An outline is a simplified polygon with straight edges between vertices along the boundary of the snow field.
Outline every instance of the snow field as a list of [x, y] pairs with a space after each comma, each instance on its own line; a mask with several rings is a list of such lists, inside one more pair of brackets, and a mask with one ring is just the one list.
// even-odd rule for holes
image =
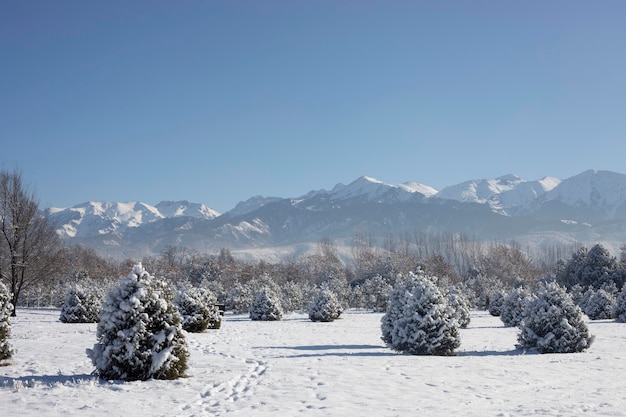
[[570, 416], [585, 415], [626, 416], [626, 324], [606, 320], [589, 322], [590, 331], [597, 337], [590, 349], [582, 353], [542, 355], [515, 350], [517, 329], [504, 327], [500, 319], [482, 311], [472, 311], [472, 321], [467, 329], [461, 329], [461, 346], [452, 357], [413, 356], [394, 353], [382, 344], [380, 326], [381, 314], [350, 310], [331, 323], [311, 323], [307, 314], [293, 313], [276, 322], [251, 321], [246, 315], [226, 315], [221, 329], [198, 333], [187, 333], [190, 353], [188, 377], [172, 381], [157, 380], [129, 382], [101, 381], [90, 375], [94, 368], [84, 351], [95, 343], [96, 324], [65, 324], [58, 321], [60, 309], [19, 309], [17, 317], [12, 319], [12, 345], [17, 350], [12, 365], [0, 368], [0, 415], [41, 416], [111, 416], [129, 414], [135, 416], [359, 416], [459, 415], [468, 416]]

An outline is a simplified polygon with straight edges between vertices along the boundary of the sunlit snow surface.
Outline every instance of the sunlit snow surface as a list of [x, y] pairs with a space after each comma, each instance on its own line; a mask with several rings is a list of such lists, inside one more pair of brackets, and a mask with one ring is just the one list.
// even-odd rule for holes
[[380, 340], [380, 314], [349, 311], [333, 323], [312, 323], [305, 314], [289, 314], [280, 322], [253, 322], [247, 316], [227, 314], [221, 329], [199, 334], [188, 334], [190, 361], [189, 377], [172, 381], [116, 382], [101, 381], [90, 375], [93, 368], [85, 353], [96, 341], [96, 324], [63, 324], [58, 321], [59, 310], [21, 309], [12, 321], [12, 344], [17, 350], [11, 366], [0, 367], [0, 416], [109, 416], [121, 415], [144, 416], [396, 416], [601, 416], [626, 416], [626, 325], [609, 321], [590, 322], [589, 326], [596, 339], [591, 348], [584, 353], [543, 355], [516, 351], [516, 328], [504, 328], [499, 319], [474, 310], [469, 328], [461, 331], [462, 345], [454, 357], [425, 357], [392, 353]]

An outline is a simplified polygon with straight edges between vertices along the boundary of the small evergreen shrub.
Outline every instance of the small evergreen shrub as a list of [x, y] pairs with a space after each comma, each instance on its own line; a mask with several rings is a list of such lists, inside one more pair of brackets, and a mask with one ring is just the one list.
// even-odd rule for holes
[[0, 363], [11, 358], [14, 352], [14, 351], [9, 341], [11, 332], [10, 317], [13, 311], [13, 306], [11, 302], [11, 295], [6, 286], [2, 283], [0, 283]]
[[360, 288], [362, 292], [363, 300], [363, 306], [367, 309], [369, 309], [375, 312], [384, 312], [387, 310], [389, 299], [389, 293], [393, 287], [381, 276], [377, 275], [364, 281]]
[[524, 349], [535, 348], [541, 353], [571, 353], [580, 352], [588, 348], [591, 344], [593, 339], [584, 320], [582, 312], [564, 288], [555, 283], [548, 283], [538, 290], [536, 297], [526, 305], [518, 336], [519, 346]]
[[491, 293], [489, 299], [488, 308], [489, 314], [498, 318], [501, 314], [504, 301], [506, 294], [503, 290], [496, 290]]
[[102, 378], [113, 380], [121, 380], [174, 379], [182, 376], [187, 368], [188, 350], [179, 312], [173, 303], [171, 291], [165, 282], [153, 279], [139, 262], [132, 271], [118, 286], [109, 292], [103, 304], [97, 329], [97, 342], [92, 349], [87, 349], [87, 354], [96, 368], [96, 373]]
[[333, 291], [322, 287], [319, 291], [317, 296], [311, 305], [309, 311], [309, 319], [315, 322], [331, 322], [338, 318], [342, 312], [342, 308], [340, 303]]
[[197, 333], [202, 332], [208, 329], [219, 329], [221, 326], [221, 317], [217, 303], [217, 297], [210, 291], [204, 288], [190, 287], [186, 289], [178, 292], [174, 302], [178, 309], [182, 320], [182, 327], [185, 331]]
[[616, 319], [616, 321], [624, 323], [626, 320], [626, 289], [622, 289], [622, 290], [618, 295], [615, 302], [612, 312], [612, 317]]
[[64, 302], [61, 309], [60, 317], [60, 321], [64, 323], [94, 323], [98, 322], [101, 305], [101, 300], [94, 293], [86, 291], [78, 285], [76, 285], [69, 288], [65, 296]]
[[595, 290], [594, 288], [590, 287], [585, 293], [581, 302], [581, 307], [584, 313], [592, 320], [597, 320], [608, 319], [612, 317], [612, 313], [613, 307], [616, 301], [615, 297], [610, 293], [604, 289]]
[[519, 325], [523, 317], [526, 305], [531, 301], [531, 295], [522, 286], [514, 289], [504, 298], [502, 305], [500, 317], [501, 321], [508, 327], [515, 327]]
[[456, 318], [461, 329], [467, 328], [470, 323], [471, 319], [470, 308], [469, 301], [461, 293], [456, 290], [450, 290], [447, 295], [449, 304], [454, 310]]
[[257, 321], [278, 321], [282, 319], [283, 313], [279, 297], [273, 292], [269, 290], [264, 290], [256, 294], [255, 298], [250, 308], [250, 319]]
[[411, 272], [405, 282], [401, 283], [392, 291], [388, 310], [381, 320], [382, 339], [387, 341], [392, 349], [401, 352], [417, 355], [451, 355], [456, 348], [460, 346], [459, 325], [454, 308], [450, 306], [446, 297], [440, 292], [435, 283], [436, 278], [426, 276], [420, 271], [416, 274]]
[[249, 286], [241, 283], [237, 282], [226, 293], [226, 309], [233, 312], [236, 314], [242, 314], [249, 313], [251, 305], [254, 299], [254, 297]]

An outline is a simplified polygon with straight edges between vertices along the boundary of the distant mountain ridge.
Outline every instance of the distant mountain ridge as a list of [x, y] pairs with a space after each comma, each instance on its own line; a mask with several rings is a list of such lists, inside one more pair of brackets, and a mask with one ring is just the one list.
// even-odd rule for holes
[[530, 182], [511, 174], [492, 179], [470, 180], [438, 190], [418, 182], [388, 184], [365, 175], [346, 185], [338, 184], [330, 190], [314, 190], [295, 198], [255, 196], [238, 204], [231, 210], [221, 214], [200, 203], [164, 201], [154, 206], [140, 202], [113, 203], [109, 202], [88, 202], [66, 209], [52, 208], [47, 210], [57, 227], [57, 232], [69, 243], [86, 245], [113, 256], [158, 253], [169, 245], [189, 247], [199, 251], [211, 252], [223, 247], [244, 251], [268, 251], [274, 248], [288, 251], [299, 245], [309, 245], [324, 238], [348, 242], [356, 233], [365, 233], [376, 239], [383, 239], [391, 234], [412, 233], [418, 231], [468, 234], [480, 239], [520, 239], [540, 245], [555, 241], [601, 241], [616, 244], [626, 240], [626, 175], [608, 171], [589, 170], [564, 180], [548, 177]]

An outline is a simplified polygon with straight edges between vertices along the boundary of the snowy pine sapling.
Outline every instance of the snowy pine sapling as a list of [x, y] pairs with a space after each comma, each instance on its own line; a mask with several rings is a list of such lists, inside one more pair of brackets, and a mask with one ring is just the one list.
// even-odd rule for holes
[[338, 318], [342, 312], [341, 304], [332, 290], [325, 288], [321, 288], [318, 293], [316, 298], [312, 303], [309, 310], [309, 318], [315, 322], [331, 322]]
[[13, 306], [11, 302], [11, 295], [6, 286], [2, 283], [0, 283], [0, 363], [11, 358], [14, 352], [10, 343], [9, 342], [11, 330], [10, 317], [13, 310]]
[[92, 349], [87, 349], [87, 353], [96, 368], [96, 372], [100, 377], [111, 380], [123, 380], [174, 379], [182, 376], [187, 368], [188, 350], [179, 312], [173, 304], [171, 293], [166, 283], [155, 279], [139, 263], [133, 267], [132, 271], [118, 286], [109, 292], [103, 304], [97, 329], [97, 342]]
[[590, 287], [585, 293], [581, 302], [581, 307], [584, 313], [592, 320], [597, 320], [608, 319], [612, 317], [612, 311], [616, 300], [614, 296], [603, 288], [596, 290], [592, 287]]
[[535, 348], [541, 353], [571, 353], [580, 352], [588, 348], [591, 344], [593, 339], [584, 320], [581, 309], [573, 301], [570, 294], [562, 287], [555, 283], [546, 283], [538, 291], [535, 298], [526, 305], [518, 336], [519, 346], [524, 349]]
[[515, 327], [519, 325], [523, 317], [526, 305], [531, 299], [530, 293], [522, 287], [512, 289], [504, 299], [502, 305], [500, 317], [501, 321], [508, 327]]
[[448, 301], [450, 305], [454, 310], [456, 318], [459, 324], [459, 327], [463, 329], [467, 328], [471, 321], [470, 306], [469, 302], [464, 295], [457, 290], [451, 289], [447, 294]]
[[380, 275], [377, 275], [364, 281], [360, 287], [362, 291], [364, 307], [375, 312], [384, 312], [387, 310], [389, 299], [389, 292], [391, 291], [392, 287], [385, 278]]
[[282, 319], [283, 313], [280, 301], [280, 297], [270, 290], [263, 290], [257, 293], [250, 308], [250, 319], [256, 321], [278, 321]]
[[626, 322], [626, 287], [624, 287], [618, 295], [614, 304], [612, 312], [612, 317], [616, 319], [616, 321], [624, 323]]
[[388, 341], [391, 348], [397, 351], [418, 355], [451, 355], [456, 348], [460, 346], [459, 325], [454, 308], [450, 306], [447, 299], [437, 288], [435, 277], [429, 277], [419, 271], [415, 273], [411, 272], [406, 281], [397, 285], [390, 295], [390, 301], [388, 310], [381, 320], [381, 328], [383, 335], [383, 340]]
[[497, 289], [490, 293], [488, 305], [488, 310], [491, 315], [496, 317], [500, 316], [502, 312], [502, 308], [506, 295], [505, 291], [501, 289]]
[[64, 303], [61, 308], [60, 321], [64, 323], [94, 323], [98, 322], [101, 305], [101, 300], [94, 293], [86, 291], [79, 284], [71, 287], [66, 293]]
[[183, 329], [189, 332], [202, 332], [208, 329], [219, 329], [221, 326], [221, 319], [216, 296], [210, 291], [203, 288], [193, 287], [189, 287], [177, 293], [174, 303], [177, 307], [181, 316]]

